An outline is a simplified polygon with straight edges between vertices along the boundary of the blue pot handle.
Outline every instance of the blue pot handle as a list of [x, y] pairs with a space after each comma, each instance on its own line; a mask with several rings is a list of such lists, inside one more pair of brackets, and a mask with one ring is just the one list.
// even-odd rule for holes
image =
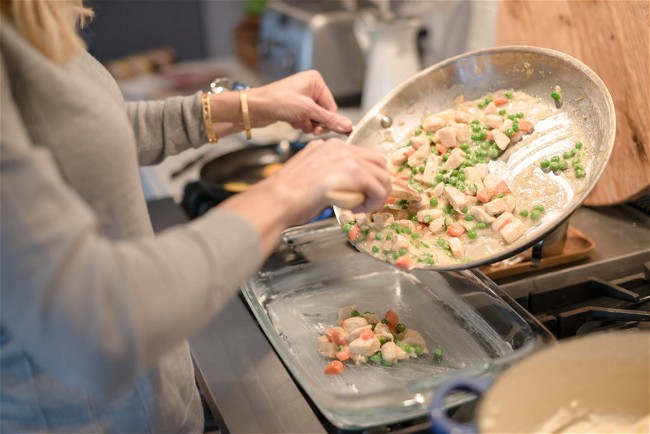
[[434, 434], [478, 434], [478, 427], [474, 424], [470, 424], [458, 423], [449, 418], [446, 413], [444, 405], [445, 399], [451, 392], [458, 390], [472, 392], [480, 396], [484, 394], [489, 387], [494, 382], [494, 377], [482, 377], [453, 378], [441, 384], [434, 394], [430, 408], [429, 414], [429, 418], [431, 422], [431, 432]]

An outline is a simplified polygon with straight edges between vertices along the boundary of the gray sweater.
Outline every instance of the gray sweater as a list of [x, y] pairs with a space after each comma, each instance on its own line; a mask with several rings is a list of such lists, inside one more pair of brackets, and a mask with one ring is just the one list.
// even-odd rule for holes
[[0, 72], [1, 76], [0, 137], [0, 432], [54, 431], [75, 432], [202, 432], [202, 413], [186, 339], [220, 313], [242, 284], [262, 263], [259, 237], [250, 223], [237, 215], [216, 209], [200, 219], [154, 236], [139, 180], [138, 165], [152, 164], [190, 147], [197, 147], [206, 142], [200, 118], [200, 94], [157, 102], [125, 103], [118, 87], [106, 70], [85, 51], [63, 66], [52, 63], [32, 47], [5, 20], [0, 18]]

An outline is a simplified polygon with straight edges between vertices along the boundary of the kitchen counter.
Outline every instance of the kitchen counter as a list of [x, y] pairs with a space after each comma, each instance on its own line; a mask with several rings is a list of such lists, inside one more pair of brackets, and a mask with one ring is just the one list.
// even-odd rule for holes
[[[302, 393], [299, 386], [295, 383], [261, 330], [242, 297], [232, 299], [228, 307], [199, 333], [189, 339], [195, 364], [197, 380], [209, 406], [222, 432], [245, 433], [257, 432], [274, 433], [313, 433], [326, 432], [332, 428], [327, 422], [323, 423], [312, 409], [311, 403]], [[645, 262], [650, 261], [650, 217], [629, 205], [599, 208], [580, 207], [570, 219], [570, 224], [593, 239], [595, 247], [588, 259], [560, 268], [540, 271], [498, 283], [507, 293], [516, 292], [523, 286], [535, 285], [552, 275], [558, 276], [567, 275], [566, 270], [585, 268], [590, 275], [603, 278], [606, 268], [598, 265], [615, 257], [634, 257]], [[185, 216], [172, 200], [150, 202], [152, 219], [157, 230], [184, 221]]]

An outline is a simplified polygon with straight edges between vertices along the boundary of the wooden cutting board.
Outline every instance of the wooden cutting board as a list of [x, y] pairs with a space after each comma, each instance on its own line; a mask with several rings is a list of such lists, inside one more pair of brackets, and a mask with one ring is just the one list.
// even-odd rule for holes
[[577, 58], [596, 72], [604, 82], [614, 101], [617, 123], [616, 139], [613, 152], [604, 173], [585, 203], [593, 206], [620, 204], [634, 199], [650, 191], [650, 136], [649, 85], [650, 78], [649, 63], [649, 2], [645, 0], [556, 0], [552, 1], [500, 0], [496, 36], [496, 45], [533, 45], [557, 50]]

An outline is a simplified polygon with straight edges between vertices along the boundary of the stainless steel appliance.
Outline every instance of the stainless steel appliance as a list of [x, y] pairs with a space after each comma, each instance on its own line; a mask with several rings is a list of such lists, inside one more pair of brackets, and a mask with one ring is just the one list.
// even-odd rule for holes
[[[315, 69], [321, 73], [336, 99], [340, 102], [359, 100], [363, 85], [365, 70], [365, 64], [362, 52], [354, 33], [355, 11], [350, 9], [342, 2], [338, 0], [306, 1], [302, 0], [275, 0], [268, 3], [260, 23], [259, 48], [261, 72], [272, 79], [278, 79], [300, 71]], [[364, 2], [358, 2], [358, 8], [368, 7]]]

